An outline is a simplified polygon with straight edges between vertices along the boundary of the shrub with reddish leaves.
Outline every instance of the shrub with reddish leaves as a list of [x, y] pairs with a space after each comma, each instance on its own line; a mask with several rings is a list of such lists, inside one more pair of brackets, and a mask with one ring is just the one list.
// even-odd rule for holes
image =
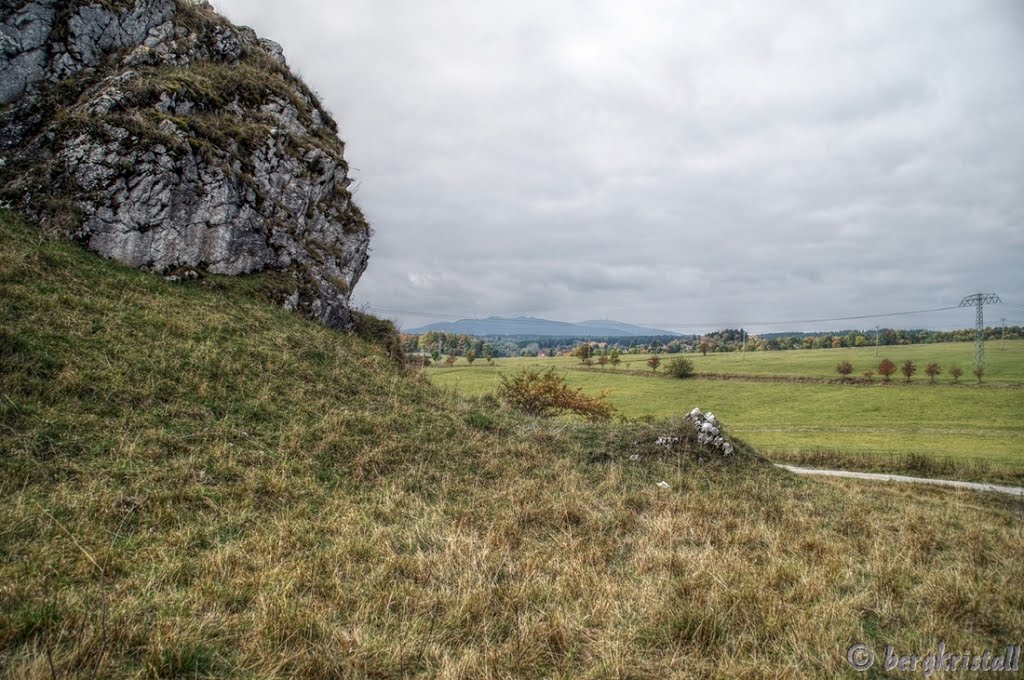
[[897, 370], [895, 363], [888, 359], [883, 359], [878, 368], [878, 373], [883, 376], [883, 377], [886, 382], [890, 381], [891, 377]]
[[527, 368], [515, 374], [501, 377], [501, 383], [498, 389], [498, 396], [510, 406], [529, 415], [545, 417], [565, 412], [574, 413], [594, 421], [609, 420], [616, 409], [607, 402], [607, 393], [603, 392], [596, 396], [589, 396], [579, 389], [573, 389], [566, 384], [565, 379], [551, 368], [544, 371]]

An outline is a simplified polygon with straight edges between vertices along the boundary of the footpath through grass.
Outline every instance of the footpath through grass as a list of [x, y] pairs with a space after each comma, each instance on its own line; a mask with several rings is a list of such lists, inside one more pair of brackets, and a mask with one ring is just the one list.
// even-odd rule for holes
[[956, 649], [992, 650], [1024, 638], [1024, 505], [1015, 499], [955, 491], [796, 478], [745, 454], [728, 463], [701, 464], [690, 455], [644, 444], [673, 425], [589, 425], [521, 419], [488, 400], [457, 397], [402, 373], [383, 352], [251, 298], [256, 285], [176, 284], [114, 265], [66, 244], [40, 243], [33, 230], [0, 213], [0, 668], [0, 677], [486, 678], [845, 677], [851, 642], [927, 652], [941, 640]]

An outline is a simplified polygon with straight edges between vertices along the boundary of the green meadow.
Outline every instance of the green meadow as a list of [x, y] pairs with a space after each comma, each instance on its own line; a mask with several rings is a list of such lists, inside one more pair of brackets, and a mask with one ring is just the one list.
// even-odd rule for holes
[[[768, 353], [689, 355], [699, 374], [685, 381], [654, 373], [646, 366], [647, 355], [626, 355], [619, 368], [583, 367], [577, 359], [501, 359], [490, 366], [479, 360], [471, 366], [461, 359], [454, 367], [432, 367], [426, 371], [434, 383], [473, 396], [495, 392], [501, 376], [527, 366], [557, 368], [572, 386], [594, 393], [605, 391], [622, 416], [633, 418], [674, 416], [696, 407], [713, 410], [738, 435], [774, 460], [804, 463], [841, 461], [846, 467], [905, 470], [907, 460], [980, 466], [988, 471], [958, 470], [966, 477], [1024, 480], [1024, 340], [1007, 341], [1002, 351], [997, 341], [987, 344], [987, 373], [980, 387], [970, 372], [974, 351], [972, 343], [882, 347], [876, 360], [873, 348], [772, 352]], [[792, 377], [836, 378], [835, 365], [841, 360], [851, 361], [857, 374], [876, 366], [885, 357], [899, 365], [912, 359], [919, 368], [909, 385], [898, 372], [887, 385], [876, 376], [871, 384], [793, 383]], [[956, 363], [966, 370], [958, 385], [952, 384], [944, 368]], [[944, 369], [933, 385], [923, 371], [925, 364], [935, 361]], [[700, 374], [740, 374], [756, 378], [714, 379]], [[765, 376], [780, 376], [780, 382], [765, 381]]]
[[[913, 377], [913, 382], [928, 382], [924, 369], [929, 362], [939, 363], [942, 372], [936, 379], [937, 383], [952, 382], [947, 370], [955, 364], [965, 371], [959, 382], [976, 382], [971, 372], [975, 359], [974, 342], [921, 345], [883, 346], [876, 351], [874, 347], [737, 353], [720, 353], [687, 355], [699, 373], [737, 374], [763, 376], [810, 377], [839, 378], [835, 368], [840, 361], [849, 361], [854, 367], [853, 376], [860, 377], [867, 369], [876, 372], [879, 362], [887, 357], [899, 366], [908, 360], [914, 361], [918, 371]], [[999, 340], [986, 342], [984, 382], [994, 384], [1024, 384], [1024, 340], [1013, 339], [1001, 344]], [[646, 365], [647, 355], [624, 355], [620, 369], [649, 370]], [[904, 380], [902, 374], [898, 373], [892, 379]], [[667, 361], [672, 357], [662, 356]]]

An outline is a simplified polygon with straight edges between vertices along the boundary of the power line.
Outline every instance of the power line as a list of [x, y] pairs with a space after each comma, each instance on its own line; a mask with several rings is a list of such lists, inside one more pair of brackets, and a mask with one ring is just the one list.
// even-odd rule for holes
[[[743, 322], [733, 321], [678, 323], [665, 321], [645, 322], [638, 322], [632, 325], [651, 326], [660, 326], [674, 328], [709, 327], [726, 327], [732, 325], [759, 326], [770, 325], [821, 323], [827, 322], [861, 320], [915, 315], [954, 310], [960, 308], [957, 306], [938, 308], [841, 317], [810, 319], [796, 319], [765, 321], [747, 321]], [[408, 310], [370, 307], [371, 311], [396, 314], [405, 314], [425, 318], [430, 318], [448, 320], [457, 320], [473, 318], [472, 314], [454, 315]], [[520, 323], [551, 323], [550, 319], [516, 318], [502, 317]]]

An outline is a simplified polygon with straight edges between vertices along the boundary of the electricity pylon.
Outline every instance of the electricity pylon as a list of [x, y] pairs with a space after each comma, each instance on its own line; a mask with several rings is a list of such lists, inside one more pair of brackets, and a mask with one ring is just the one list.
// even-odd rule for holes
[[969, 307], [973, 306], [977, 308], [976, 315], [976, 332], [975, 343], [976, 365], [983, 367], [984, 363], [984, 331], [983, 308], [985, 304], [1001, 303], [1001, 300], [996, 293], [977, 293], [963, 298], [959, 307]]

